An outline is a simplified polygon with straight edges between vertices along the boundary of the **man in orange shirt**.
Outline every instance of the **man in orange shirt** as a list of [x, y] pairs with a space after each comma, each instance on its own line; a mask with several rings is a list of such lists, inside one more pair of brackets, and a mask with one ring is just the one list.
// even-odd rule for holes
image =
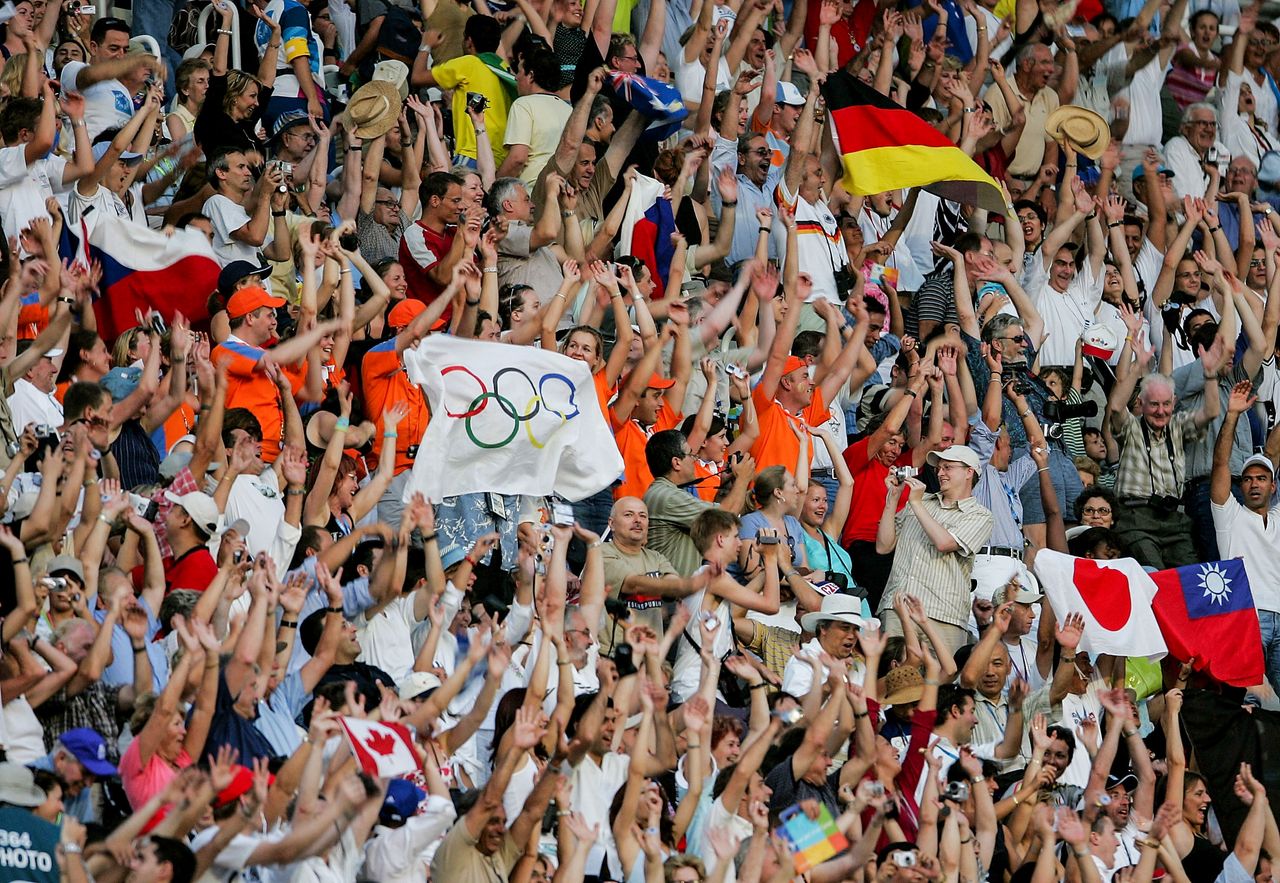
[[[614, 498], [631, 497], [642, 498], [653, 479], [645, 457], [645, 446], [650, 436], [657, 431], [678, 428], [682, 419], [680, 411], [692, 369], [692, 357], [686, 318], [685, 323], [669, 320], [661, 336], [655, 336], [646, 345], [644, 354], [630, 374], [609, 413], [611, 427], [624, 462], [623, 481], [614, 488]], [[666, 337], [675, 338], [671, 362], [674, 374], [671, 379], [665, 379], [656, 371]]]
[[818, 427], [831, 418], [825, 402], [833, 400], [848, 381], [864, 348], [862, 343], [870, 320], [865, 309], [860, 309], [853, 329], [841, 329], [846, 336], [839, 355], [827, 369], [791, 352], [802, 308], [812, 288], [809, 278], [801, 273], [794, 288], [788, 292], [786, 313], [772, 343], [767, 363], [761, 379], [751, 394], [759, 433], [750, 450], [759, 471], [779, 464], [795, 475], [801, 454], [800, 423]]
[[276, 338], [276, 309], [286, 304], [284, 299], [273, 297], [260, 287], [253, 286], [240, 289], [228, 300], [226, 310], [232, 333], [210, 355], [215, 366], [225, 359], [229, 361], [226, 409], [245, 408], [256, 416], [262, 426], [262, 460], [271, 464], [279, 453], [283, 422], [283, 408], [280, 389], [272, 379], [273, 367], [283, 372], [288, 379], [295, 396], [302, 386], [307, 372], [306, 353], [318, 345], [321, 337], [336, 330], [340, 322], [336, 320], [317, 324], [308, 330], [269, 349], [264, 348]]
[[[451, 286], [429, 306], [412, 298], [401, 301], [388, 315], [387, 326], [398, 331], [396, 336], [370, 349], [362, 360], [361, 373], [366, 413], [372, 416], [378, 429], [373, 438], [374, 450], [380, 461], [383, 456], [395, 457], [394, 477], [378, 503], [377, 518], [398, 530], [404, 506], [404, 491], [412, 472], [412, 467], [430, 418], [429, 407], [422, 389], [407, 377], [401, 356], [405, 350], [416, 345], [429, 329], [436, 330], [445, 325], [441, 315], [450, 304], [454, 290]], [[398, 426], [388, 429], [382, 424], [385, 408], [397, 402], [403, 402], [409, 410]]]

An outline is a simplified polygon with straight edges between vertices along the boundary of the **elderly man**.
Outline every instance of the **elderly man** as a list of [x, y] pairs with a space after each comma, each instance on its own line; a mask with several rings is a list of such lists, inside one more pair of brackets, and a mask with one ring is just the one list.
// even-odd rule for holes
[[875, 550], [880, 554], [896, 553], [879, 612], [888, 635], [902, 635], [904, 627], [893, 607], [894, 596], [905, 591], [921, 599], [926, 614], [952, 653], [968, 643], [967, 626], [971, 603], [970, 582], [974, 556], [990, 540], [993, 524], [992, 514], [973, 498], [973, 488], [979, 475], [980, 461], [972, 449], [956, 444], [940, 452], [930, 452], [926, 461], [937, 470], [940, 492], [926, 495], [925, 486], [918, 478], [907, 478], [905, 484], [909, 491], [908, 505], [899, 513], [897, 507], [905, 483], [892, 473], [886, 477], [887, 498], [878, 528]]
[[[1225, 196], [1218, 201], [1218, 217], [1223, 232], [1234, 250], [1239, 247], [1241, 214], [1240, 194], [1252, 204], [1258, 199], [1258, 166], [1249, 156], [1235, 155], [1227, 166], [1222, 191]], [[1280, 216], [1272, 206], [1264, 202], [1262, 211], [1250, 211], [1255, 224], [1269, 223], [1274, 227]]]
[[497, 179], [489, 190], [487, 204], [490, 215], [505, 235], [498, 243], [498, 279], [503, 286], [531, 287], [541, 300], [551, 299], [565, 279], [560, 265], [572, 253], [581, 253], [581, 228], [576, 224], [565, 225], [562, 201], [566, 184], [559, 175], [552, 173], [545, 176], [545, 205], [535, 224], [533, 205], [527, 185], [520, 178], [506, 177]]
[[805, 632], [813, 633], [814, 637], [800, 649], [808, 659], [795, 655], [788, 661], [783, 676], [782, 691], [801, 698], [808, 694], [813, 682], [815, 668], [824, 681], [828, 674], [827, 668], [818, 661], [823, 652], [836, 660], [849, 661], [849, 678], [856, 683], [861, 683], [865, 674], [865, 668], [860, 659], [855, 659], [859, 632], [868, 624], [861, 615], [861, 603], [859, 598], [843, 594], [834, 594], [824, 597], [820, 611], [805, 614], [801, 619], [801, 625]]
[[[614, 502], [609, 520], [610, 539], [601, 550], [604, 566], [604, 579], [612, 597], [621, 600], [629, 609], [631, 623], [649, 626], [660, 638], [663, 632], [663, 605], [665, 599], [678, 599], [705, 588], [710, 578], [710, 572], [704, 568], [688, 578], [679, 575], [665, 555], [647, 547], [649, 528], [649, 514], [644, 501], [634, 497], [624, 497]], [[611, 656], [616, 637], [621, 640], [621, 631], [616, 621], [610, 623], [611, 615], [607, 614], [599, 629], [601, 652]]]
[[1165, 162], [1174, 173], [1174, 189], [1179, 200], [1184, 197], [1203, 198], [1209, 185], [1208, 166], [1220, 168], [1219, 162], [1228, 155], [1225, 147], [1217, 140], [1218, 126], [1217, 109], [1207, 101], [1190, 104], [1184, 111], [1179, 135], [1169, 140], [1165, 147]]
[[[1057, 92], [1048, 85], [1055, 72], [1054, 56], [1051, 47], [1041, 43], [1031, 43], [1021, 48], [1016, 59], [1016, 72], [1009, 85], [1024, 107], [1026, 120], [1022, 135], [1009, 162], [1008, 173], [1015, 177], [1030, 180], [1038, 173], [1045, 154], [1045, 119], [1061, 105]], [[1013, 128], [1013, 116], [1001, 90], [993, 86], [984, 94], [984, 99], [990, 106], [993, 119], [997, 127], [1003, 133]]]
[[65, 812], [83, 823], [101, 822], [101, 817], [92, 795], [92, 787], [98, 777], [106, 778], [118, 775], [118, 768], [109, 761], [106, 743], [102, 736], [92, 729], [80, 727], [66, 731], [57, 738], [54, 749], [30, 765], [34, 768], [56, 773], [64, 784], [63, 793], [63, 804]]
[[[718, 138], [711, 155], [712, 173], [716, 177], [723, 168], [737, 168], [737, 201], [728, 204], [738, 206], [736, 217], [742, 219], [756, 218], [756, 211], [767, 208], [773, 211], [775, 193], [782, 174], [782, 166], [772, 164], [773, 153], [764, 134], [743, 134], [736, 143], [722, 138]], [[767, 228], [754, 226], [750, 223], [739, 223], [735, 226], [733, 240], [727, 262], [732, 268], [754, 256], [760, 236], [766, 237], [769, 259], [779, 258], [777, 247]], [[711, 193], [713, 206], [719, 215], [726, 202], [719, 190], [713, 187]]]
[[1130, 412], [1129, 405], [1139, 375], [1147, 371], [1152, 353], [1142, 350], [1135, 365], [1114, 386], [1108, 401], [1108, 418], [1114, 436], [1122, 447], [1115, 489], [1124, 506], [1116, 531], [1138, 561], [1156, 569], [1180, 566], [1197, 560], [1191, 536], [1191, 522], [1180, 506], [1187, 475], [1187, 442], [1197, 440], [1220, 412], [1220, 399], [1217, 393], [1218, 372], [1227, 355], [1221, 336], [1201, 354], [1205, 394], [1199, 410], [1174, 413], [1176, 398], [1173, 379], [1161, 374], [1146, 375], [1138, 401], [1139, 417]]

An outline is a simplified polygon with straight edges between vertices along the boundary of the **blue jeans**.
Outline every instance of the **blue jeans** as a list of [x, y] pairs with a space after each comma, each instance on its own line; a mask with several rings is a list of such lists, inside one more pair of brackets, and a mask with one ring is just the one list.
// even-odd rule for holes
[[166, 107], [175, 95], [175, 69], [181, 62], [181, 55], [169, 45], [169, 34], [175, 14], [187, 5], [187, 0], [135, 0], [133, 7], [133, 18], [132, 33], [136, 35], [152, 35], [156, 40], [167, 69], [164, 85]]
[[1266, 677], [1274, 690], [1280, 693], [1280, 613], [1270, 611], [1258, 610], [1258, 616], [1259, 620]]

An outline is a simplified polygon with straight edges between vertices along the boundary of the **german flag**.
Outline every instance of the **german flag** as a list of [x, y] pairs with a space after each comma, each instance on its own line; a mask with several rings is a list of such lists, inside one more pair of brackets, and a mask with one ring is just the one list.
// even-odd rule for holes
[[843, 70], [830, 74], [821, 88], [830, 114], [835, 145], [842, 155], [845, 190], [856, 195], [869, 195], [900, 188], [918, 187], [955, 202], [973, 204], [998, 213], [1006, 211], [1003, 195], [997, 183], [968, 156], [933, 126]]

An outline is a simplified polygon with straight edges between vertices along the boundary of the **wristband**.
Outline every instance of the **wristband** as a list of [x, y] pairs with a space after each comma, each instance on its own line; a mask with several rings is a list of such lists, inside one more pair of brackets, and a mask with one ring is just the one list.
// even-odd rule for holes
[[347, 152], [362, 152], [362, 146], [350, 145], [347, 148]]
[[282, 619], [280, 623], [280, 628], [289, 628], [298, 629], [299, 623], [295, 620], [288, 620]]
[[1159, 849], [1161, 845], [1160, 841], [1153, 838], [1146, 838], [1138, 841], [1141, 846]]
[[1114, 229], [1122, 226], [1122, 222], [1111, 222], [1107, 225], [1109, 229]]
[[696, 750], [701, 748], [701, 743], [686, 743], [686, 750]]
[[761, 226], [758, 229], [759, 232], [769, 234], [767, 233], [771, 233], [771, 227]]
[[77, 843], [70, 843], [60, 844], [64, 854], [82, 856], [82, 847]]
[[386, 438], [398, 438], [398, 433], [393, 431], [391, 432], [384, 432], [383, 437]]
[[308, 492], [302, 488], [293, 489], [295, 488], [286, 489], [286, 496], [305, 496]]
[[498, 271], [497, 267], [487, 267], [483, 268], [483, 273], [491, 273], [496, 274]]
[[477, 566], [478, 562], [470, 553], [464, 555], [464, 561], [474, 568]]
[[350, 421], [348, 417], [340, 417], [335, 424], [334, 431], [347, 431], [350, 427]]
[[105, 515], [100, 514], [98, 517], [98, 520], [112, 528], [114, 528], [116, 523], [115, 520], [107, 518]]
[[340, 606], [331, 606], [326, 608], [326, 612], [332, 614], [344, 615], [344, 608]]
[[936, 679], [925, 679], [924, 684], [928, 686], [938, 686], [940, 682]]
[[963, 107], [963, 114], [971, 114], [976, 112], [976, 108], [972, 107]]
[[752, 685], [748, 688], [750, 692], [757, 689], [765, 689], [769, 686], [766, 682], [762, 682], [757, 684]]
[[736, 207], [739, 201], [735, 200], [733, 201], [722, 201], [722, 207]]
[[58, 302], [70, 305], [74, 305], [76, 302], [73, 297], [60, 296], [57, 298]]
[[433, 531], [429, 534], [422, 535], [422, 541], [426, 543], [434, 541], [438, 539], [438, 532]]
[[26, 556], [21, 558], [11, 560], [12, 565], [16, 566], [20, 564], [27, 563], [30, 561]]
[[142, 646], [132, 646], [132, 650], [134, 654], [146, 652], [146, 646], [144, 645]]
[[272, 209], [271, 216], [274, 218], [282, 218], [286, 216], [286, 212], [282, 210], [278, 211]]
[[[464, 304], [468, 307], [474, 307], [478, 306], [481, 302], [480, 298], [473, 299], [467, 298]], [[561, 294], [556, 296], [562, 296]]]
[[1221, 231], [1221, 226], [1209, 226], [1209, 233], [1216, 233]]
[[918, 393], [914, 390], [909, 388], [905, 391], [907, 395], [909, 395], [914, 398], [918, 398]]

